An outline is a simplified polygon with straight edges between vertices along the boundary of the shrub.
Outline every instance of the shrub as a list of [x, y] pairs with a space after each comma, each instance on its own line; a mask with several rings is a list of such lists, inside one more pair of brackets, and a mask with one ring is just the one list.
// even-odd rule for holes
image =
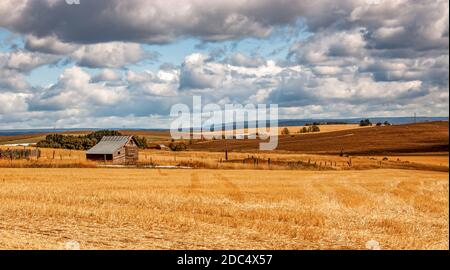
[[318, 125], [314, 125], [309, 128], [311, 128], [311, 132], [320, 132], [320, 127]]
[[320, 132], [320, 127], [317, 125], [313, 125], [311, 126], [307, 126], [306, 128], [306, 126], [300, 129], [299, 133], [307, 133], [316, 132]]
[[[98, 142], [105, 136], [122, 136], [122, 134], [120, 132], [112, 130], [99, 130], [101, 131], [96, 131], [86, 136], [84, 136], [92, 140], [95, 139], [97, 143]], [[62, 136], [61, 134], [60, 136]]]
[[188, 148], [187, 147], [184, 143], [171, 143], [170, 145], [169, 143], [169, 148], [173, 151], [184, 151]]
[[146, 138], [144, 137], [134, 136], [134, 138], [138, 147], [142, 149], [144, 149], [148, 148], [148, 143]]
[[305, 127], [304, 127], [300, 129], [299, 132], [300, 133], [307, 133], [308, 131], [309, 130]]
[[360, 126], [372, 126], [372, 124], [370, 120], [368, 119], [364, 119], [366, 120], [361, 120], [360, 122]]
[[85, 150], [90, 148], [97, 143], [97, 139], [93, 138], [89, 138], [88, 136], [78, 136], [66, 135], [52, 134], [47, 136], [46, 136], [45, 140], [38, 142], [36, 146], [43, 148], [57, 148], [77, 150]]
[[285, 127], [282, 131], [281, 134], [284, 135], [289, 135], [290, 133], [289, 129]]

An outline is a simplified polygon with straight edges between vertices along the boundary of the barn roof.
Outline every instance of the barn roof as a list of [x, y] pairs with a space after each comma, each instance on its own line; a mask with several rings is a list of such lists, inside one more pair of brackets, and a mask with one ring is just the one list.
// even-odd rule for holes
[[88, 154], [112, 154], [127, 144], [134, 137], [130, 136], [104, 136], [98, 144], [97, 144], [86, 152]]

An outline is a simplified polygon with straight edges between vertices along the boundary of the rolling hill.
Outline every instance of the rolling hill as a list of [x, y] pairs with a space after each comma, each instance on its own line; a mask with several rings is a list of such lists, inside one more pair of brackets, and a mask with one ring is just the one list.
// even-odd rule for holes
[[[310, 153], [333, 154], [338, 154], [342, 152], [350, 154], [368, 155], [379, 154], [412, 153], [448, 152], [449, 147], [449, 128], [448, 121], [438, 121], [413, 124], [399, 125], [376, 127], [365, 129], [355, 129], [324, 133], [280, 136], [277, 150]], [[256, 140], [218, 140], [214, 141], [204, 141], [193, 144], [188, 148], [195, 150], [224, 151], [226, 148], [230, 151], [241, 151], [258, 150], [260, 141]]]

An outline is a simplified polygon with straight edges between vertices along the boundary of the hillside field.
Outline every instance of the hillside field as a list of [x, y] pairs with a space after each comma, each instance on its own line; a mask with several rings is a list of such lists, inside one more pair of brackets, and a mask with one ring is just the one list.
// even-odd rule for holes
[[[414, 124], [348, 129], [338, 131], [306, 134], [295, 134], [284, 136], [280, 136], [277, 151], [283, 151], [322, 154], [338, 154], [342, 151], [349, 154], [356, 155], [383, 155], [403, 153], [448, 152], [449, 132], [448, 120], [438, 122], [430, 122]], [[225, 149], [239, 151], [258, 151], [260, 141], [256, 140], [217, 140], [215, 141], [205, 141], [197, 143], [190, 147], [195, 150], [216, 151], [224, 151]]]

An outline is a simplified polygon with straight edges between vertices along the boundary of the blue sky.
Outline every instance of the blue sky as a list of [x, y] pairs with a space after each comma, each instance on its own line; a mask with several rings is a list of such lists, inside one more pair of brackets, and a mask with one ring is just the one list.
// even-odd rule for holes
[[173, 1], [115, 0], [81, 1], [79, 6], [48, 0], [4, 0], [0, 6], [0, 104], [0, 128], [76, 127], [93, 126], [101, 127], [122, 126], [147, 128], [168, 127], [170, 107], [177, 103], [191, 104], [193, 95], [201, 95], [205, 102], [223, 105], [228, 103], [277, 104], [280, 109], [280, 118], [330, 118], [393, 116], [409, 116], [414, 112], [423, 116], [448, 116], [448, 1], [423, 0], [417, 1], [397, 0], [387, 1], [345, 0], [337, 2], [329, 0], [310, 1], [292, 0], [209, 1], [203, 0]]
[[[304, 39], [310, 34], [306, 31], [293, 34], [287, 32], [288, 30], [281, 29], [266, 39], [247, 38], [242, 40], [217, 42], [205, 42], [196, 38], [181, 39], [169, 44], [157, 45], [152, 45], [144, 44], [143, 48], [149, 51], [158, 53], [158, 61], [154, 61], [130, 65], [124, 68], [138, 72], [148, 70], [156, 71], [162, 64], [167, 64], [180, 65], [186, 56], [195, 53], [210, 53], [216, 51], [222, 50], [227, 53], [238, 52], [244, 53], [248, 55], [259, 54], [264, 57], [273, 59], [277, 61], [284, 61], [289, 51], [289, 43], [286, 42], [295, 38], [300, 39]], [[56, 83], [59, 75], [62, 73], [63, 69], [74, 65], [69, 64], [65, 65], [48, 65], [36, 68], [32, 73], [27, 76], [27, 81], [33, 86], [48, 85]], [[3, 44], [13, 36], [7, 29], [0, 29], [0, 38]], [[19, 35], [9, 42], [14, 42], [18, 47], [23, 48], [24, 44], [23, 40]], [[86, 71], [92, 74], [99, 72], [99, 69], [93, 69], [85, 68]], [[4, 51], [12, 51], [5, 46]], [[285, 35], [292, 34], [289, 36]]]
[[[258, 39], [252, 38], [236, 41], [214, 42], [204, 42], [198, 39], [192, 38], [179, 40], [169, 44], [159, 45], [143, 45], [144, 49], [150, 51], [159, 53], [158, 61], [155, 61], [130, 65], [123, 68], [132, 70], [137, 72], [147, 70], [156, 71], [161, 64], [167, 64], [180, 65], [186, 56], [194, 53], [215, 52], [213, 51], [223, 50], [227, 52], [241, 52], [248, 55], [259, 54], [264, 57], [271, 58], [280, 61], [284, 60], [288, 54], [289, 48], [285, 38], [275, 34], [266, 39]], [[56, 83], [59, 76], [65, 68], [73, 66], [73, 63], [68, 63], [64, 65], [47, 65], [38, 67], [25, 77], [31, 86], [47, 86]], [[11, 52], [17, 49], [11, 47], [10, 43], [22, 49], [24, 48], [24, 41], [21, 36], [15, 35], [3, 28], [0, 28], [0, 43], [4, 44], [0, 50], [3, 52]], [[99, 68], [85, 68], [86, 71], [92, 74], [99, 72]], [[297, 36], [307, 37], [310, 33], [302, 32], [302, 34]]]

